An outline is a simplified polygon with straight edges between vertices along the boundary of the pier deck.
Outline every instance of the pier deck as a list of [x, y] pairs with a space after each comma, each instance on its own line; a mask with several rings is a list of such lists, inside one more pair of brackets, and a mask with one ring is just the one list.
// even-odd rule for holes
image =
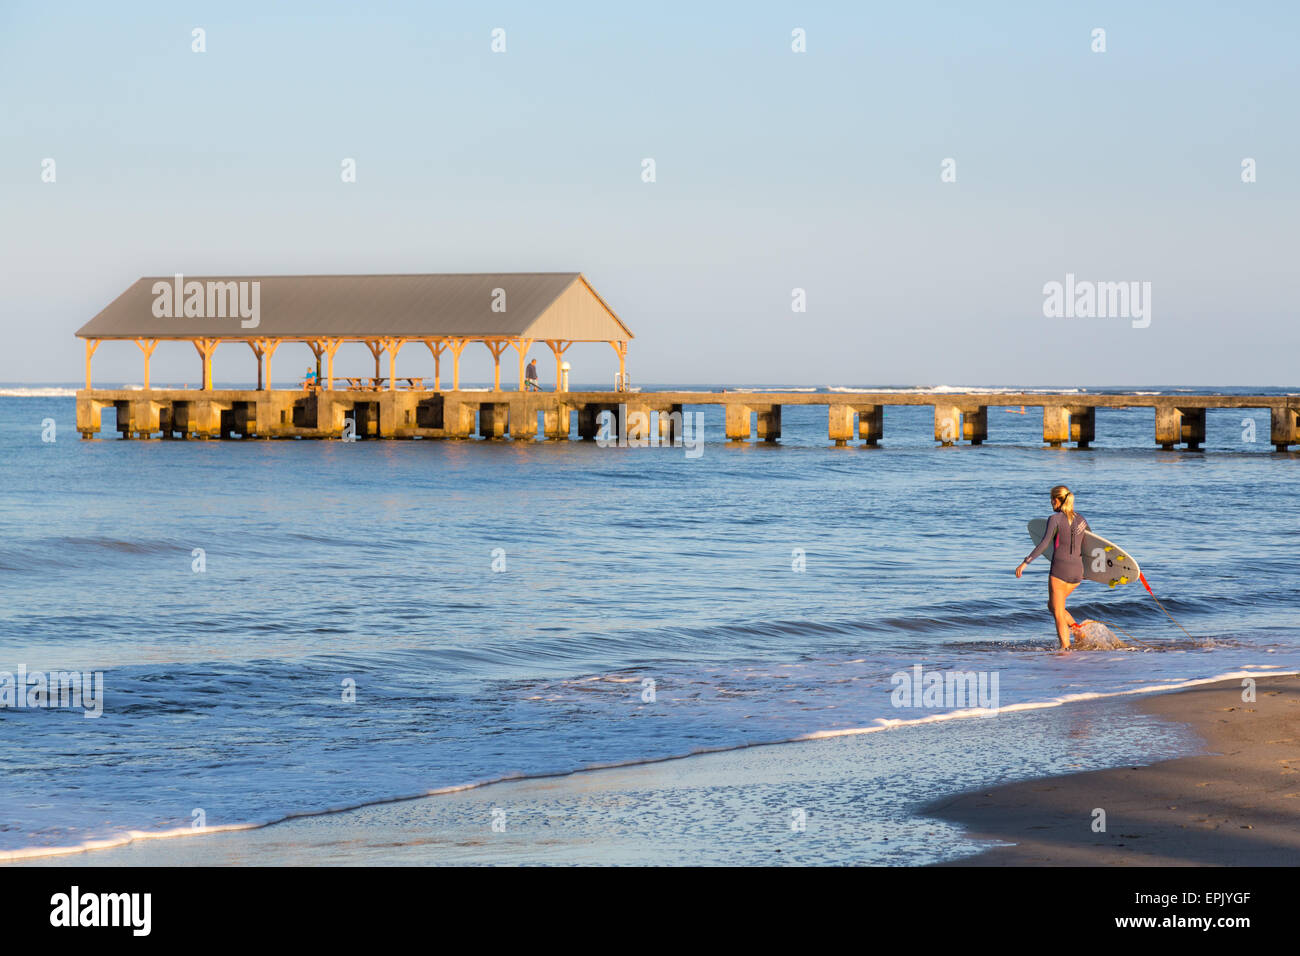
[[443, 390], [357, 390], [85, 389], [77, 392], [77, 429], [85, 439], [100, 433], [102, 410], [115, 409], [118, 432], [125, 438], [367, 439], [570, 438], [575, 413], [579, 438], [597, 438], [601, 412], [611, 412], [627, 437], [671, 441], [679, 437], [684, 406], [721, 406], [725, 412], [725, 437], [730, 441], [775, 440], [781, 436], [781, 407], [795, 405], [827, 406], [829, 440], [841, 446], [856, 440], [875, 445], [882, 438], [884, 406], [925, 405], [934, 407], [934, 438], [940, 444], [981, 443], [988, 438], [988, 407], [1042, 408], [1043, 442], [1054, 447], [1071, 444], [1086, 448], [1096, 437], [1096, 408], [1153, 408], [1155, 444], [1167, 449], [1180, 444], [1195, 450], [1205, 441], [1205, 413], [1210, 408], [1270, 409], [1270, 441], [1279, 452], [1300, 443], [1300, 396], [1170, 395], [1107, 394], [880, 392], [555, 392]]

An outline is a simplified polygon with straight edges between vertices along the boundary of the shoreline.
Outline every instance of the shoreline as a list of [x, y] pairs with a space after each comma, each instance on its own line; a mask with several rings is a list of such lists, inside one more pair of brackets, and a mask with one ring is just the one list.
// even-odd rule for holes
[[[1221, 701], [1240, 697], [1240, 678], [1166, 692], [1078, 701], [981, 720], [915, 724], [890, 731], [773, 743], [543, 777], [522, 778], [295, 817], [267, 825], [241, 825], [172, 839], [144, 838], [113, 846], [13, 859], [8, 865], [203, 865], [516, 863], [672, 863], [683, 859], [722, 863], [742, 855], [755, 864], [884, 862], [900, 865], [1021, 865], [1084, 862], [1133, 862], [1131, 848], [1115, 859], [1084, 859], [1061, 834], [1080, 829], [1077, 800], [1054, 808], [1054, 822], [1024, 821], [1030, 808], [1046, 813], [1045, 791], [1063, 799], [1095, 779], [1113, 781], [1103, 800], [1086, 788], [1088, 808], [1106, 807], [1111, 836], [1091, 833], [1086, 813], [1081, 827], [1093, 854], [1135, 841], [1113, 835], [1138, 833], [1124, 789], [1136, 772], [1126, 767], [1036, 777], [990, 787], [975, 776], [960, 793], [936, 802], [910, 801], [906, 821], [918, 834], [946, 824], [946, 860], [923, 859], [923, 841], [908, 852], [908, 828], [867, 805], [837, 820], [834, 808], [855, 794], [880, 765], [962, 743], [971, 752], [1040, 745], [1045, 738], [1064, 751], [1083, 730], [1101, 740], [1146, 725], [1176, 728], [1203, 749], [1220, 750], [1225, 742], [1214, 726], [1224, 712], [1239, 738], [1265, 746], [1292, 733], [1276, 728], [1276, 715]], [[727, 806], [753, 818], [756, 806], [741, 807], [750, 792], [763, 794], [758, 815], [782, 800], [807, 803], [820, 826], [840, 827], [840, 849], [813, 855], [769, 826], [699, 831], [699, 820]], [[1293, 795], [1282, 834], [1276, 819], [1244, 820], [1271, 859], [1296, 858], [1300, 843], [1292, 836], [1300, 803]], [[1300, 677], [1259, 676], [1260, 703], [1292, 702], [1291, 724], [1300, 712]], [[1219, 759], [1211, 754], [1157, 762], [1149, 770], [1191, 762], [1199, 777], [1226, 786], [1242, 767], [1196, 764]], [[482, 825], [503, 807], [511, 808], [511, 833], [498, 833]], [[1257, 854], [1237, 859], [1231, 845], [1208, 862], [1256, 862]], [[1166, 803], [1193, 808], [1192, 795], [1174, 795]], [[1043, 826], [1055, 826], [1056, 849], [1044, 844]], [[829, 795], [830, 799], [785, 798], [800, 790]], [[1273, 793], [1253, 776], [1247, 786], [1262, 787], [1261, 800]], [[879, 859], [880, 847], [893, 839], [890, 858]], [[1015, 840], [1020, 847], [980, 848]], [[1148, 790], [1133, 799], [1152, 801]], [[1152, 751], [1129, 747], [1134, 756]]]
[[[1203, 741], [1205, 753], [1151, 763], [1022, 781], [947, 797], [920, 809], [923, 814], [961, 826], [971, 838], [1003, 842], [974, 856], [944, 862], [940, 866], [1166, 866], [1170, 865], [1293, 866], [1300, 862], [1300, 677], [1276, 676], [1258, 679], [1255, 702], [1245, 702], [1240, 681], [1228, 681], [1145, 698], [1138, 704], [1143, 711], [1189, 725]], [[1098, 809], [1105, 811], [1105, 832], [1093, 832]]]

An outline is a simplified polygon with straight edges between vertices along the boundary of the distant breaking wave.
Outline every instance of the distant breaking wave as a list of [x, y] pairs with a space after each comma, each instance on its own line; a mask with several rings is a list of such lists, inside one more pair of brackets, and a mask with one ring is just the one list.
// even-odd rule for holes
[[944, 394], [978, 393], [985, 394], [1014, 394], [1023, 393], [1072, 394], [1083, 393], [1086, 389], [1079, 388], [1040, 388], [1030, 389], [1018, 387], [986, 387], [941, 385], [930, 387], [917, 386], [896, 388], [863, 386], [833, 386], [827, 386], [828, 391], [841, 393], [850, 392], [863, 392], [909, 394], [935, 393]]
[[71, 388], [53, 387], [17, 387], [15, 388], [0, 388], [0, 397], [39, 398], [60, 398], [75, 397], [77, 391]]

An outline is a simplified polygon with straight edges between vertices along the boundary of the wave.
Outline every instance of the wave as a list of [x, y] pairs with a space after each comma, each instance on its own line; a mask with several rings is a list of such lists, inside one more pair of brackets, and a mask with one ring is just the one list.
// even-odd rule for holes
[[897, 387], [845, 386], [826, 385], [827, 391], [843, 393], [866, 392], [896, 394], [965, 394], [969, 393], [988, 394], [1078, 394], [1088, 391], [1082, 388], [1064, 388], [988, 387], [940, 385], [930, 387], [922, 386]]
[[76, 396], [76, 389], [57, 387], [15, 387], [11, 388], [0, 388], [0, 397], [29, 398], [68, 398]]
[[868, 734], [914, 726], [1060, 707], [1071, 703], [1129, 696], [1158, 694], [1226, 681], [1267, 676], [1297, 676], [1300, 671], [1277, 670], [1264, 664], [1255, 669], [1227, 672], [1211, 677], [1166, 681], [1118, 691], [1065, 694], [1037, 701], [1029, 701], [997, 708], [966, 708], [909, 719], [878, 718], [869, 726], [809, 732], [786, 738], [711, 747], [700, 747], [681, 754], [592, 764], [568, 770], [533, 774], [511, 774], [474, 782], [436, 788], [416, 793], [365, 800], [345, 805], [298, 812], [261, 820], [210, 827], [184, 827], [155, 831], [131, 830], [116, 836], [64, 847], [33, 847], [10, 851], [0, 851], [0, 863], [68, 855], [125, 846], [140, 841], [262, 829], [294, 820], [334, 815], [366, 808], [484, 788], [492, 785], [523, 780], [557, 779], [595, 771], [653, 765], [702, 755]]

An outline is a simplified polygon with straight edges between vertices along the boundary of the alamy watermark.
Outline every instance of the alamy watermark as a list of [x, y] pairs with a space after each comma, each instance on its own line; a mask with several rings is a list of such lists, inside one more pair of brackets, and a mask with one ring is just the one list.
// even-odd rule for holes
[[98, 927], [118, 927], [131, 929], [133, 935], [138, 937], [150, 935], [152, 894], [148, 892], [95, 893], [81, 891], [78, 885], [72, 885], [68, 893], [57, 893], [50, 897], [51, 910], [49, 918], [50, 925], [57, 928]]
[[891, 704], [897, 708], [967, 709], [977, 707], [988, 711], [984, 716], [994, 716], [999, 708], [999, 672], [924, 671], [922, 665], [916, 664], [908, 671], [898, 671], [891, 676]]
[[103, 689], [104, 681], [102, 672], [54, 671], [50, 672], [28, 671], [25, 665], [20, 665], [17, 674], [0, 670], [0, 708], [37, 709], [82, 707], [86, 718], [98, 718], [103, 714]]
[[1073, 273], [1066, 273], [1065, 282], [1049, 281], [1041, 288], [1044, 296], [1043, 315], [1050, 318], [1130, 318], [1133, 328], [1147, 328], [1151, 322], [1151, 281], [1096, 282], [1087, 280], [1077, 281]]
[[151, 313], [158, 318], [241, 318], [241, 328], [257, 328], [260, 323], [260, 280], [228, 280], [186, 281], [182, 273], [176, 273], [172, 282], [162, 281], [155, 282], [151, 289], [154, 299]]
[[[598, 414], [596, 442], [599, 447], [629, 447], [633, 448], [671, 446], [685, 447], [686, 458], [698, 458], [703, 454], [704, 436], [703, 412], [688, 413], [681, 411], [659, 412], [659, 428], [652, 429], [650, 411], [636, 409], [629, 414], [626, 403], [619, 403], [617, 415], [611, 410], [603, 410]], [[661, 438], [660, 434], [666, 423], [671, 432], [671, 438]]]

